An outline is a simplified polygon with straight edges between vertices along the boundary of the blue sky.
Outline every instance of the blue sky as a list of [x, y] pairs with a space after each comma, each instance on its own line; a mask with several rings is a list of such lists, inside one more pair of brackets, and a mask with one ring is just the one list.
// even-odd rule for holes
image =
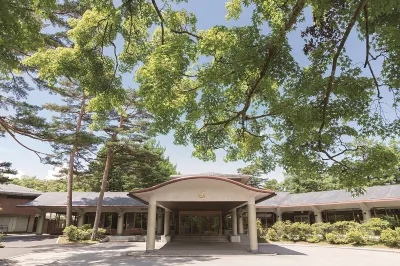
[[[193, 150], [193, 146], [177, 146], [173, 144], [173, 137], [171, 133], [164, 136], [158, 136], [157, 138], [166, 149], [166, 154], [173, 163], [177, 165], [177, 170], [183, 174], [194, 173], [214, 172], [227, 173], [235, 173], [237, 169], [246, 165], [244, 162], [234, 162], [226, 163], [223, 161], [224, 153], [221, 151], [217, 151], [217, 160], [214, 162], [203, 162], [191, 156]], [[178, 5], [192, 12], [197, 16], [198, 22], [197, 26], [199, 30], [209, 28], [215, 25], [240, 26], [251, 24], [251, 9], [245, 9], [240, 19], [236, 21], [225, 21], [226, 12], [225, 5], [226, 0], [206, 0], [196, 1], [190, 0], [188, 4], [185, 3]], [[34, 175], [40, 178], [45, 178], [52, 173], [53, 167], [48, 165], [42, 165], [35, 154], [21, 147], [8, 137], [4, 138], [0, 138], [0, 161], [9, 161], [13, 163], [13, 167], [19, 170], [21, 174]], [[297, 30], [289, 34], [289, 40], [293, 48], [293, 54], [297, 61], [303, 66], [307, 65], [307, 61], [302, 51], [304, 42], [300, 37], [299, 31], [305, 28], [300, 25]], [[351, 53], [356, 62], [363, 62], [365, 54], [365, 45], [359, 41], [355, 32], [350, 37], [346, 45], [347, 51]], [[54, 101], [54, 96], [50, 95], [46, 92], [34, 91], [28, 98], [28, 102], [39, 105]], [[30, 140], [25, 138], [20, 139], [28, 146], [41, 151], [50, 152], [50, 148], [48, 144]], [[279, 168], [266, 176], [283, 180], [283, 173], [281, 168]], [[131, 76], [127, 75], [123, 77], [124, 86], [128, 87], [135, 87]], [[307, 9], [306, 12], [307, 21], [309, 21], [311, 10]], [[377, 72], [380, 70], [380, 66], [374, 66]], [[265, 31], [269, 30], [265, 27]]]

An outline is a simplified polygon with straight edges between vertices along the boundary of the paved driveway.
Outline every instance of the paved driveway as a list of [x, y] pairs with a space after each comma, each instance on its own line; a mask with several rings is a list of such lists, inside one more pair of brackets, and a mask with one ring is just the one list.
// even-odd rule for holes
[[53, 248], [56, 244], [57, 236], [44, 235], [40, 236], [32, 235], [6, 235], [2, 240], [2, 242], [5, 246], [5, 248], [0, 248], [0, 259], [3, 259], [33, 252], [37, 250], [47, 250]]
[[[256, 255], [244, 253], [240, 250], [229, 252], [223, 251], [223, 246], [220, 246], [221, 250], [216, 250], [216, 246], [208, 244], [199, 247], [204, 251], [202, 256], [196, 255], [191, 256], [190, 247], [186, 250], [181, 250], [180, 254], [172, 255], [157, 253], [151, 256], [144, 255], [145, 243], [106, 243], [87, 246], [77, 246], [63, 245], [53, 250], [43, 251], [16, 257], [10, 265], [30, 266], [43, 265], [71, 265], [75, 266], [92, 265], [106, 266], [115, 265], [155, 266], [168, 265], [212, 265], [216, 266], [225, 265], [233, 266], [252, 265], [272, 265], [287, 266], [291, 265], [302, 266], [318, 265], [321, 266], [347, 266], [361, 265], [365, 266], [388, 265], [400, 265], [400, 252], [375, 251], [362, 249], [339, 248], [297, 245], [261, 245], [260, 248], [265, 252], [274, 252], [281, 255]], [[162, 243], [157, 243], [156, 248], [165, 251], [169, 246], [162, 247]], [[170, 250], [179, 250], [179, 245], [174, 244]], [[214, 250], [207, 255], [207, 250]], [[182, 246], [191, 246], [191, 244], [184, 244]]]

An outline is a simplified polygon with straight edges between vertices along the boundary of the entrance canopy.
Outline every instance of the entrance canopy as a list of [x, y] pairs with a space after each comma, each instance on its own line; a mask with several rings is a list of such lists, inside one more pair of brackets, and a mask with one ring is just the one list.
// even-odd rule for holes
[[228, 175], [206, 174], [199, 174], [201, 175], [173, 176], [172, 180], [163, 183], [146, 189], [130, 192], [129, 195], [134, 198], [148, 204], [152, 202], [163, 208], [174, 211], [175, 210], [185, 211], [192, 210], [201, 210], [208, 211], [215, 210], [228, 211], [246, 204], [250, 200], [254, 200], [256, 203], [276, 195], [273, 191], [260, 189], [245, 185], [248, 181], [248, 176], [242, 175]]

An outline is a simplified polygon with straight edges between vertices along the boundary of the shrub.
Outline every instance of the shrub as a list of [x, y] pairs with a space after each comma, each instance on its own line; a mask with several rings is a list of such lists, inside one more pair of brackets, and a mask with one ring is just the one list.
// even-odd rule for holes
[[309, 236], [311, 233], [311, 229], [310, 225], [305, 223], [295, 222], [288, 227], [288, 230], [287, 235], [290, 240], [295, 241], [305, 241], [308, 235]]
[[75, 242], [80, 240], [80, 231], [76, 226], [70, 225], [72, 226], [65, 227], [65, 230], [64, 228], [63, 232], [66, 237], [68, 241]]
[[81, 230], [86, 231], [92, 229], [92, 228], [91, 224], [85, 224], [80, 227], [78, 228]]
[[278, 235], [275, 229], [271, 228], [270, 227], [267, 231], [266, 238], [266, 240], [275, 241], [279, 241]]
[[[66, 236], [67, 240], [73, 242], [90, 240], [91, 236], [93, 232], [93, 229], [89, 228], [92, 226], [83, 226], [79, 228], [75, 226], [72, 225], [67, 227], [63, 230], [64, 235]], [[97, 240], [103, 239], [106, 231], [104, 228], [100, 228], [99, 227], [98, 232], [96, 239]]]
[[318, 243], [322, 241], [324, 239], [322, 235], [318, 234], [314, 234], [312, 235], [307, 237], [306, 241], [309, 243]]
[[283, 221], [277, 221], [272, 227], [276, 232], [279, 239], [282, 239], [287, 238], [288, 230], [290, 226], [292, 223], [289, 221], [281, 222]]
[[380, 235], [381, 231], [388, 228], [389, 226], [389, 222], [385, 220], [378, 218], [371, 218], [369, 221], [363, 224], [362, 225], [363, 228], [374, 235]]
[[[316, 223], [311, 225], [311, 233], [312, 235], [316, 235], [322, 237], [322, 240], [326, 239], [326, 234], [330, 232], [331, 232], [331, 224], [329, 223]], [[313, 243], [315, 243], [314, 241]]]
[[385, 245], [394, 247], [395, 246], [399, 246], [400, 248], [400, 228], [396, 228], [395, 230], [391, 229], [386, 229], [381, 231], [380, 240]]
[[356, 229], [354, 228], [347, 232], [346, 236], [348, 243], [354, 243], [352, 244], [362, 245], [367, 244], [367, 243], [369, 239], [369, 234], [362, 228], [360, 228]]
[[331, 225], [331, 227], [332, 233], [336, 233], [344, 235], [351, 230], [359, 228], [361, 226], [359, 223], [352, 221], [340, 221]]
[[329, 243], [334, 244], [347, 244], [348, 242], [348, 240], [345, 235], [335, 232], [330, 233], [326, 234], [326, 239]]
[[[105, 238], [106, 229], [102, 228], [98, 228], [97, 234], [96, 236], [96, 240], [100, 240]], [[88, 232], [90, 236], [89, 235], [89, 240], [93, 232], [93, 229], [89, 229]]]

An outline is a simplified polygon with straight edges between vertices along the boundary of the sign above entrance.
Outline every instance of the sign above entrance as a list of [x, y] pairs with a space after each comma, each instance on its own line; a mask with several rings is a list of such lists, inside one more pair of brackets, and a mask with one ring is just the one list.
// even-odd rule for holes
[[201, 198], [205, 198], [206, 196], [206, 192], [198, 192], [198, 197]]

